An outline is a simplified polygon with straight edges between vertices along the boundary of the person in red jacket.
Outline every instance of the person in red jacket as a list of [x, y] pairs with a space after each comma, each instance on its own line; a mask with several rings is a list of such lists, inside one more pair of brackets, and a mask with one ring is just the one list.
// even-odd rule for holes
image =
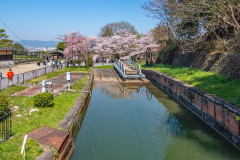
[[11, 86], [12, 84], [12, 80], [14, 73], [13, 74], [12, 69], [9, 69], [9, 72], [7, 73], [8, 79], [8, 86]]

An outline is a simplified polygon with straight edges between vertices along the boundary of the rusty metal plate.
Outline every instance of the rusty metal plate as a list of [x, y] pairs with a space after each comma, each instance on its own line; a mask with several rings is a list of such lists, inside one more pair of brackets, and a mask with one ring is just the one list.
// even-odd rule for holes
[[69, 134], [68, 132], [59, 130], [46, 127], [43, 127], [29, 133], [28, 136], [30, 138], [34, 139], [40, 143], [41, 144], [52, 147], [56, 149], [60, 149], [62, 145], [68, 136]]

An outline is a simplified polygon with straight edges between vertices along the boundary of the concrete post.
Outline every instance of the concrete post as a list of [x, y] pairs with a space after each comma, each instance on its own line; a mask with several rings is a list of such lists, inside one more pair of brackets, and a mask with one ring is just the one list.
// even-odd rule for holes
[[42, 92], [46, 92], [46, 80], [42, 80]]
[[70, 89], [70, 84], [71, 76], [71, 72], [66, 72], [66, 78], [68, 82], [68, 89]]

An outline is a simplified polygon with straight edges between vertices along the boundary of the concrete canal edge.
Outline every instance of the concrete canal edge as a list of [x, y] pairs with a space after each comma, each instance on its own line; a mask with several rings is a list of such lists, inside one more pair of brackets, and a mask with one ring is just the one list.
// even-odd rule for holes
[[[77, 99], [75, 101], [73, 105], [69, 110], [62, 121], [60, 123], [58, 127], [59, 128], [63, 131], [67, 132], [69, 133], [67, 137], [63, 143], [62, 144], [59, 150], [60, 150], [59, 154], [60, 155], [56, 158], [60, 160], [66, 159], [70, 159], [71, 155], [73, 151], [74, 147], [73, 137], [76, 132], [81, 121], [84, 115], [84, 111], [86, 110], [89, 100], [91, 96], [92, 87], [93, 85], [93, 81], [94, 77], [93, 70], [91, 70], [87, 81], [85, 86], [83, 88]], [[53, 154], [48, 158], [50, 159], [54, 159], [54, 155]], [[43, 158], [44, 160], [44, 157], [40, 157], [40, 159]]]
[[73, 105], [69, 110], [67, 114], [66, 114], [64, 118], [60, 123], [58, 127], [65, 131], [67, 131], [71, 133], [71, 138], [75, 134], [76, 130], [77, 129], [82, 117], [83, 113], [84, 110], [91, 95], [92, 87], [93, 83], [93, 79], [94, 75], [92, 69], [91, 72], [89, 75], [89, 77], [86, 84], [83, 88], [77, 99], [75, 101]]
[[217, 97], [190, 85], [182, 82], [165, 74], [161, 73], [157, 71], [149, 70], [141, 70], [151, 82], [158, 87], [174, 98], [199, 117], [207, 124], [216, 131], [224, 137], [236, 147], [240, 150], [240, 124], [239, 120], [240, 116], [240, 109]]

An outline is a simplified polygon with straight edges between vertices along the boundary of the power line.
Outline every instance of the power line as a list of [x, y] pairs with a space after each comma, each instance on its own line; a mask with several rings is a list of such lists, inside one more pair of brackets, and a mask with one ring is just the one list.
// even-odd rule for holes
[[16, 34], [3, 22], [0, 18], [0, 20], [12, 33], [24, 43], [29, 46], [32, 46], [30, 45], [24, 41]]

